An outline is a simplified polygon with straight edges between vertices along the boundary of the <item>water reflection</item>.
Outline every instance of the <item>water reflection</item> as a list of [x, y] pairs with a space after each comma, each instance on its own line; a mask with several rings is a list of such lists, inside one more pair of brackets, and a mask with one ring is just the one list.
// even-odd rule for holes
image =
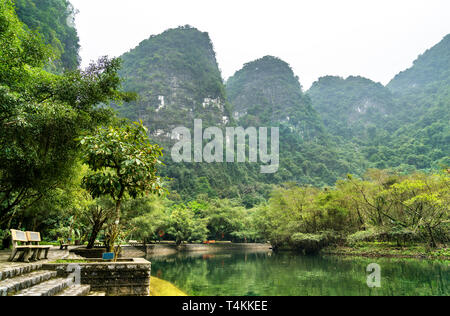
[[[173, 283], [178, 287], [190, 295], [201, 295], [224, 296], [234, 295], [245, 296], [261, 295], [266, 296], [289, 295], [295, 296], [320, 295], [394, 295], [398, 296], [411, 295], [449, 295], [449, 269], [448, 262], [424, 261], [409, 259], [373, 259], [350, 257], [312, 256], [301, 256], [291, 253], [269, 253], [263, 252], [249, 253], [230, 252], [213, 254], [197, 253], [188, 253], [147, 258], [152, 261], [152, 274]], [[368, 288], [367, 283], [367, 275], [366, 268], [371, 263], [378, 263], [381, 267], [381, 288]]]

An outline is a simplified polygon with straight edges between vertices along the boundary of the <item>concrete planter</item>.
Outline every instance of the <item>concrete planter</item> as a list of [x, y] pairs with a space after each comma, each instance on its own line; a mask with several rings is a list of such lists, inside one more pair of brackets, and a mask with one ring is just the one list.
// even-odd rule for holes
[[106, 248], [100, 247], [96, 248], [88, 249], [84, 247], [78, 247], [80, 248], [71, 249], [70, 252], [75, 254], [84, 258], [97, 259], [102, 258], [102, 254], [106, 252]]
[[80, 269], [80, 280], [82, 285], [90, 285], [92, 291], [96, 291], [105, 292], [107, 296], [149, 296], [149, 291], [151, 267], [151, 263], [145, 259], [137, 258], [132, 259], [119, 259], [118, 262], [103, 262], [97, 259], [86, 259], [87, 263], [51, 263], [43, 265], [43, 269], [48, 270], [56, 271], [59, 277], [68, 277], [74, 270], [75, 266]]

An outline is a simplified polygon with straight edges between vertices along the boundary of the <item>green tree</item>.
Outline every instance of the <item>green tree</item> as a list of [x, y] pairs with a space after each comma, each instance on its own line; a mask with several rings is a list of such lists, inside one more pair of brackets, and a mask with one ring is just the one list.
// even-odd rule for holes
[[171, 213], [168, 222], [168, 233], [175, 238], [176, 242], [178, 246], [185, 241], [202, 241], [206, 239], [208, 232], [205, 219], [201, 219], [195, 216], [194, 212], [189, 208], [183, 205], [179, 205], [174, 208]]
[[19, 210], [25, 211], [57, 189], [62, 189], [77, 172], [76, 165], [79, 154], [78, 143], [74, 140], [83, 133], [94, 130], [98, 125], [108, 123], [113, 116], [112, 111], [96, 105], [126, 98], [126, 94], [119, 93], [120, 81], [117, 72], [121, 62], [116, 59], [101, 58], [98, 63], [94, 63], [84, 71], [76, 70], [59, 75], [48, 73], [43, 68], [53, 53], [50, 46], [45, 45], [40, 34], [31, 31], [20, 22], [14, 10], [13, 2], [9, 0], [1, 0], [0, 5], [0, 224], [8, 229]]
[[110, 196], [115, 203], [115, 209], [114, 222], [107, 238], [107, 246], [109, 251], [113, 251], [115, 242], [120, 232], [119, 228], [121, 213], [121, 205], [124, 199], [128, 197], [135, 198], [142, 195], [163, 192], [161, 180], [157, 173], [162, 155], [162, 148], [149, 142], [146, 129], [141, 122], [123, 127], [99, 128], [94, 135], [82, 138], [80, 142], [83, 149], [83, 158], [86, 164], [90, 167], [91, 171], [83, 180], [83, 185], [93, 197]]
[[80, 48], [78, 35], [74, 24], [74, 19], [77, 12], [68, 0], [14, 0], [17, 14], [21, 21], [27, 25], [29, 29], [37, 31], [43, 35], [45, 42], [51, 45], [56, 55], [54, 60], [50, 68], [60, 71], [65, 70], [75, 70], [79, 65], [80, 59], [78, 53]]

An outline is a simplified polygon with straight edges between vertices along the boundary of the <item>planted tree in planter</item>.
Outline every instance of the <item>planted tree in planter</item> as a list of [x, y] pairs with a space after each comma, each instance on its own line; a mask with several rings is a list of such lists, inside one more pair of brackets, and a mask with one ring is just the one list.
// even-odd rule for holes
[[96, 204], [91, 206], [87, 213], [85, 217], [88, 220], [91, 227], [91, 231], [89, 235], [87, 249], [92, 249], [94, 246], [98, 236], [104, 225], [113, 212], [113, 209], [109, 209], [104, 207]]
[[113, 252], [115, 243], [120, 233], [121, 204], [127, 197], [136, 198], [143, 195], [163, 192], [161, 180], [157, 173], [158, 167], [161, 163], [162, 148], [149, 142], [146, 129], [141, 122], [121, 127], [100, 128], [94, 135], [82, 138], [80, 143], [83, 148], [83, 156], [85, 163], [89, 165], [91, 171], [83, 178], [83, 185], [93, 197], [110, 196], [115, 204], [113, 221], [107, 232], [106, 241], [107, 251]]

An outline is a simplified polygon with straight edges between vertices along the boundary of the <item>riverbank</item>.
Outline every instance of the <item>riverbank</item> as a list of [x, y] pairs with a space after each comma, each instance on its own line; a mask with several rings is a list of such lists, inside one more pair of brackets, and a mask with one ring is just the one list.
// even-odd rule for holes
[[150, 280], [150, 296], [188, 296], [188, 295], [176, 287], [171, 283], [167, 281], [152, 276]]
[[443, 260], [450, 261], [450, 249], [443, 247], [435, 249], [430, 249], [424, 244], [404, 246], [399, 246], [395, 243], [381, 242], [365, 242], [350, 246], [334, 246], [325, 248], [321, 250], [321, 254], [329, 255], [346, 256], [372, 257], [401, 258], [431, 259], [432, 260]]
[[[122, 256], [127, 257], [163, 256], [171, 255], [179, 253], [202, 253], [211, 254], [232, 251], [244, 252], [248, 251], [255, 252], [267, 252], [272, 250], [272, 246], [269, 244], [247, 243], [227, 243], [205, 244], [183, 244], [179, 246], [172, 244], [147, 244], [146, 246], [140, 245], [122, 245]], [[79, 255], [87, 257], [91, 253], [92, 257], [101, 257], [102, 248], [98, 248], [91, 250], [85, 250], [84, 248], [80, 248], [74, 251]]]

